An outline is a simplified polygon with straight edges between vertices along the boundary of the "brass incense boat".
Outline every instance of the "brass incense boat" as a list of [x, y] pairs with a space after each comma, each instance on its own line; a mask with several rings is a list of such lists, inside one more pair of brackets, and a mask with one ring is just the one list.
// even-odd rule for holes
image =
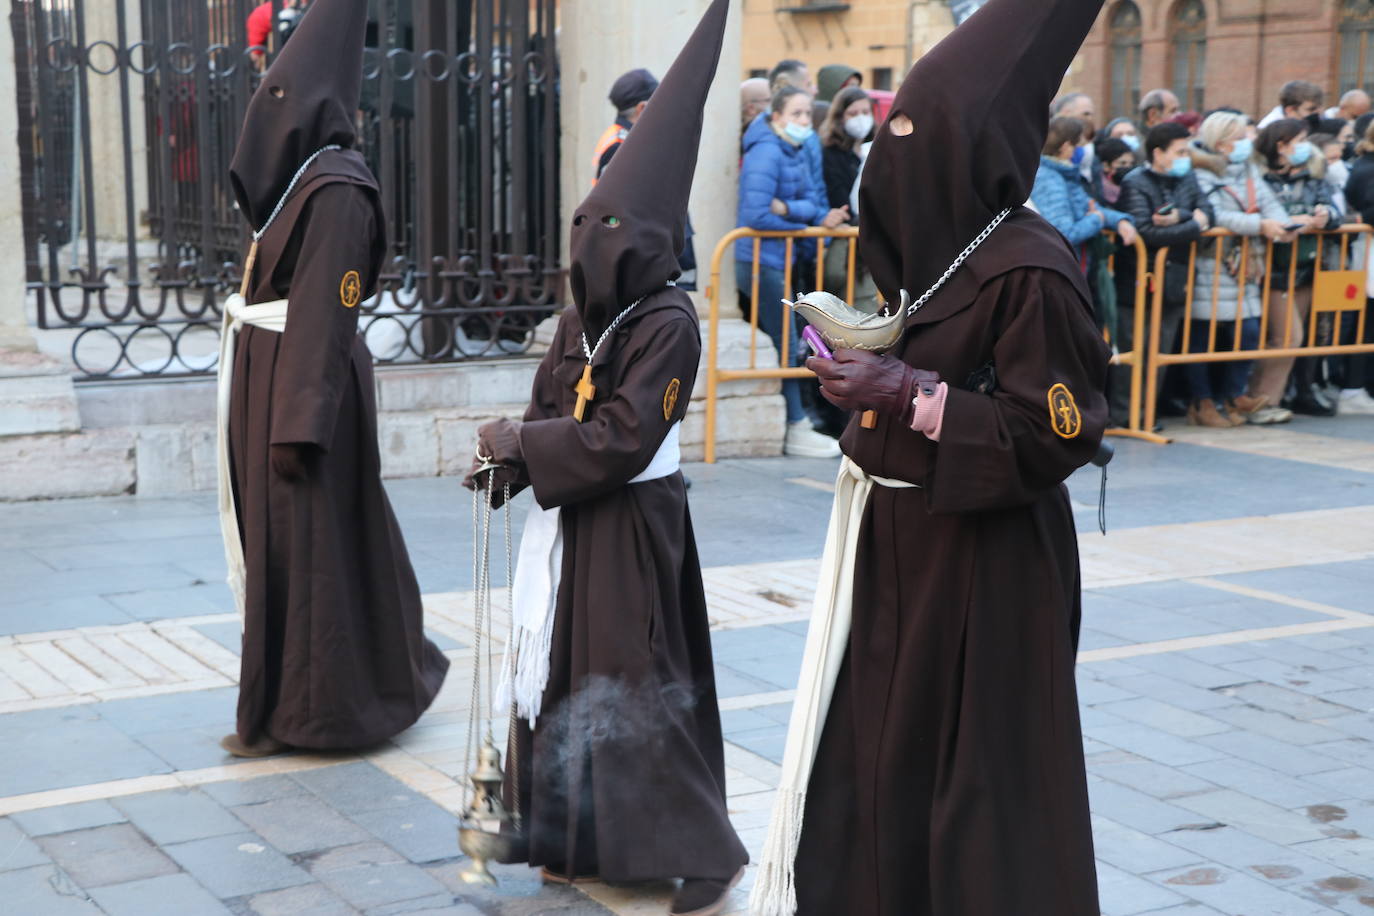
[[893, 348], [900, 340], [904, 331], [910, 300], [906, 291], [902, 289], [900, 306], [890, 314], [872, 314], [858, 310], [832, 294], [822, 291], [812, 292], [800, 297], [795, 301], [781, 300], [815, 329], [832, 349], [843, 348], [883, 353]]

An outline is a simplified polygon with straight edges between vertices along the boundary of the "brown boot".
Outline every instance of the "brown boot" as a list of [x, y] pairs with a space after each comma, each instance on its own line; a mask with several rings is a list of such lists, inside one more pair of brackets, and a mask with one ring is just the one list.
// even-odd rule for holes
[[1196, 401], [1189, 409], [1187, 422], [1191, 425], [1214, 428], [1232, 428], [1232, 422], [1218, 410], [1214, 402], [1210, 398]]
[[221, 747], [230, 754], [236, 757], [247, 758], [256, 758], [272, 756], [292, 750], [289, 746], [265, 734], [260, 735], [258, 739], [250, 744], [243, 741], [237, 733], [231, 733], [220, 740]]

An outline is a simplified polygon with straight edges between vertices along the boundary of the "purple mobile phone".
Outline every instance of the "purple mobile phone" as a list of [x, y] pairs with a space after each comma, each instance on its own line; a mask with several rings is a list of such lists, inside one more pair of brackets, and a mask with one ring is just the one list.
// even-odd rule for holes
[[827, 359], [833, 359], [833, 353], [829, 350], [819, 332], [812, 326], [809, 325], [801, 331], [803, 338], [811, 348], [816, 356]]

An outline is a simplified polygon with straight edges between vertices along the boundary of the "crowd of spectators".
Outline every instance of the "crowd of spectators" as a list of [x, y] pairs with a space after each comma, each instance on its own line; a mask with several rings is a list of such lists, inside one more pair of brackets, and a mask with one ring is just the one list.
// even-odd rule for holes
[[[1203, 113], [1181, 110], [1179, 96], [1164, 88], [1144, 93], [1134, 117], [1118, 117], [1101, 127], [1092, 97], [1070, 92], [1055, 101], [1029, 206], [1057, 228], [1077, 251], [1105, 334], [1117, 352], [1140, 351], [1134, 339], [1138, 272], [1137, 243], [1143, 244], [1149, 266], [1167, 249], [1160, 320], [1160, 351], [1293, 349], [1308, 343], [1345, 344], [1374, 341], [1374, 304], [1369, 310], [1365, 340], [1357, 340], [1359, 314], [1319, 312], [1315, 341], [1308, 341], [1316, 272], [1320, 269], [1364, 269], [1368, 246], [1321, 242], [1318, 234], [1349, 223], [1374, 223], [1374, 116], [1369, 95], [1354, 89], [1328, 109], [1320, 86], [1299, 80], [1283, 86], [1273, 110], [1256, 119], [1233, 107]], [[840, 66], [822, 68], [816, 81], [801, 61], [784, 60], [767, 76], [741, 85], [741, 168], [738, 225], [763, 231], [858, 225], [857, 186], [879, 116], [878, 100], [864, 88], [860, 71]], [[1185, 417], [1190, 424], [1219, 428], [1288, 422], [1295, 412], [1325, 416], [1346, 413], [1374, 414], [1374, 355], [1261, 358], [1157, 368], [1160, 415]], [[785, 276], [783, 241], [762, 242], [755, 301], [754, 241], [742, 240], [735, 249], [742, 308], [757, 309], [760, 326], [781, 346], [783, 298], [815, 287], [817, 247], [810, 239], [793, 245], [793, 274]], [[787, 454], [834, 455], [835, 424], [801, 381], [784, 384], [788, 407]], [[847, 294], [848, 243], [827, 245], [820, 273], [829, 292]], [[1113, 425], [1129, 425], [1131, 368], [1115, 366], [1108, 384]], [[861, 307], [876, 308], [878, 299], [860, 259], [852, 299]], [[794, 321], [788, 356], [796, 364], [806, 356]]]

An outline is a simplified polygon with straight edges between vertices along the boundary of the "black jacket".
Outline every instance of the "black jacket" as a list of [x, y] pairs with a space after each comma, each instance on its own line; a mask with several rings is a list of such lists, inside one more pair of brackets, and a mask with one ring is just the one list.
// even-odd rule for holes
[[847, 148], [836, 146], [824, 146], [822, 153], [823, 174], [829, 206], [834, 209], [849, 205], [852, 191], [860, 170], [861, 160], [857, 153]]
[[[1159, 174], [1147, 166], [1141, 166], [1130, 173], [1124, 180], [1117, 208], [1130, 214], [1140, 235], [1151, 255], [1161, 248], [1170, 248], [1169, 261], [1186, 262], [1189, 256], [1189, 245], [1201, 237], [1202, 227], [1192, 216], [1193, 210], [1202, 210], [1214, 224], [1214, 212], [1201, 191], [1195, 176], [1190, 174], [1182, 178]], [[1183, 218], [1175, 226], [1161, 227], [1154, 225], [1152, 216], [1166, 204], [1175, 204]], [[1124, 248], [1117, 260], [1116, 275], [1119, 280], [1134, 277], [1135, 257], [1133, 248]]]
[[1354, 212], [1359, 214], [1362, 222], [1369, 223], [1374, 217], [1374, 153], [1367, 153], [1360, 156], [1352, 163], [1345, 190], [1346, 200]]

